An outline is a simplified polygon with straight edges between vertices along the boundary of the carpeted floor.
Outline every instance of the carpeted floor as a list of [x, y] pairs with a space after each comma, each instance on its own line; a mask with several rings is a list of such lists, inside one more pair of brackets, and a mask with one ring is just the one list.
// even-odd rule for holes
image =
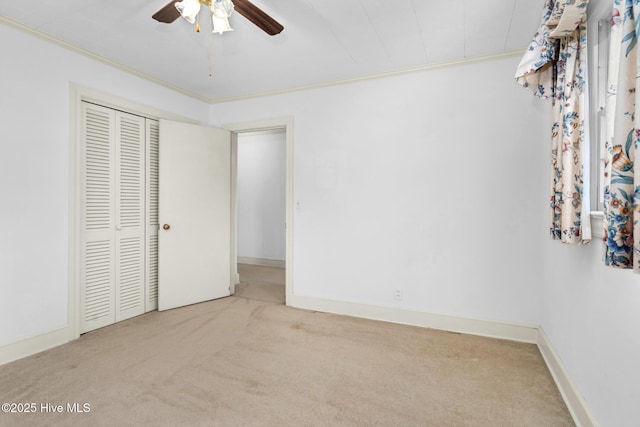
[[[0, 426], [400, 426], [574, 426], [570, 416], [535, 345], [451, 333], [288, 308], [284, 306], [284, 271], [278, 268], [241, 266], [241, 282], [235, 296], [160, 313], [154, 312], [83, 335], [79, 340], [0, 367], [0, 403], [35, 404], [36, 414], [0, 413]], [[69, 413], [67, 405], [76, 403], [85, 413]], [[45, 412], [58, 405], [63, 405], [63, 413]]]

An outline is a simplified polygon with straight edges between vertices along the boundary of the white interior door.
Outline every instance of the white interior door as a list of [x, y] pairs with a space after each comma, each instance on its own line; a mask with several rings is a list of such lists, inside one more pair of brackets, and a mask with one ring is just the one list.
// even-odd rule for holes
[[231, 295], [231, 140], [229, 131], [169, 121], [160, 120], [159, 168], [159, 225], [158, 310], [165, 310]]

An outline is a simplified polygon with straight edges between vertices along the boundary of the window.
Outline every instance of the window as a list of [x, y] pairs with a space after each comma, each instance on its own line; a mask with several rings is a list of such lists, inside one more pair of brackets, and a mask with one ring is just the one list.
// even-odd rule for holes
[[591, 157], [590, 164], [591, 212], [602, 212], [604, 208], [604, 175], [606, 123], [605, 115], [606, 111], [607, 83], [608, 56], [611, 25], [611, 6], [594, 10], [589, 18], [588, 29], [588, 53], [589, 73], [588, 82], [589, 104], [589, 149]]

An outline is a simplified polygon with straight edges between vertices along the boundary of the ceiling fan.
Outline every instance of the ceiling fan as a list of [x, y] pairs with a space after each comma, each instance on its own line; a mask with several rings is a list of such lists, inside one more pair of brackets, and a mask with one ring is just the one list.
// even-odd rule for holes
[[164, 23], [171, 23], [181, 16], [191, 23], [196, 22], [196, 30], [199, 31], [199, 24], [197, 16], [201, 5], [211, 9], [214, 28], [214, 32], [220, 33], [231, 30], [228, 21], [229, 15], [235, 10], [268, 34], [273, 36], [280, 33], [284, 28], [281, 24], [248, 0], [205, 0], [172, 0], [151, 17], [157, 21]]

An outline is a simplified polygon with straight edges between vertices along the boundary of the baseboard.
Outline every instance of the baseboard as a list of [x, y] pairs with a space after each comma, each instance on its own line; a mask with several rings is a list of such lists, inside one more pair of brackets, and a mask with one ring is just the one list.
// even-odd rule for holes
[[[396, 323], [430, 328], [447, 331], [537, 344], [544, 360], [575, 422], [578, 427], [599, 427], [582, 395], [571, 378], [542, 328], [533, 325], [477, 319], [410, 310], [394, 307], [377, 306], [357, 303], [336, 301], [293, 295], [287, 303], [292, 307]], [[42, 334], [0, 346], [0, 365], [5, 364], [29, 356], [69, 342], [70, 338], [69, 328], [65, 326]]]
[[597, 427], [598, 425], [582, 395], [572, 380], [565, 368], [562, 362], [542, 328], [538, 328], [538, 339], [537, 344], [548, 368], [572, 416], [574, 421], [578, 427]]
[[241, 264], [246, 264], [263, 266], [278, 267], [285, 268], [285, 260], [279, 260], [262, 258], [250, 257], [245, 257], [237, 256], [237, 262]]
[[294, 295], [288, 303], [292, 307], [377, 320], [436, 329], [460, 333], [497, 338], [529, 343], [537, 343], [537, 333], [538, 327], [534, 325], [476, 319], [411, 310], [395, 307], [378, 306], [356, 303], [335, 301]]
[[0, 365], [1, 365], [32, 355], [66, 343], [70, 341], [69, 327], [65, 326], [60, 328], [41, 334], [0, 346]]
[[545, 362], [567, 406], [574, 421], [578, 427], [599, 427], [582, 395], [571, 379], [564, 366], [544, 332], [539, 326], [533, 325], [468, 318], [410, 310], [394, 307], [376, 306], [357, 303], [335, 301], [295, 295], [287, 302], [290, 306], [298, 308], [403, 324], [424, 327], [453, 332], [503, 339], [528, 343], [537, 344]]

